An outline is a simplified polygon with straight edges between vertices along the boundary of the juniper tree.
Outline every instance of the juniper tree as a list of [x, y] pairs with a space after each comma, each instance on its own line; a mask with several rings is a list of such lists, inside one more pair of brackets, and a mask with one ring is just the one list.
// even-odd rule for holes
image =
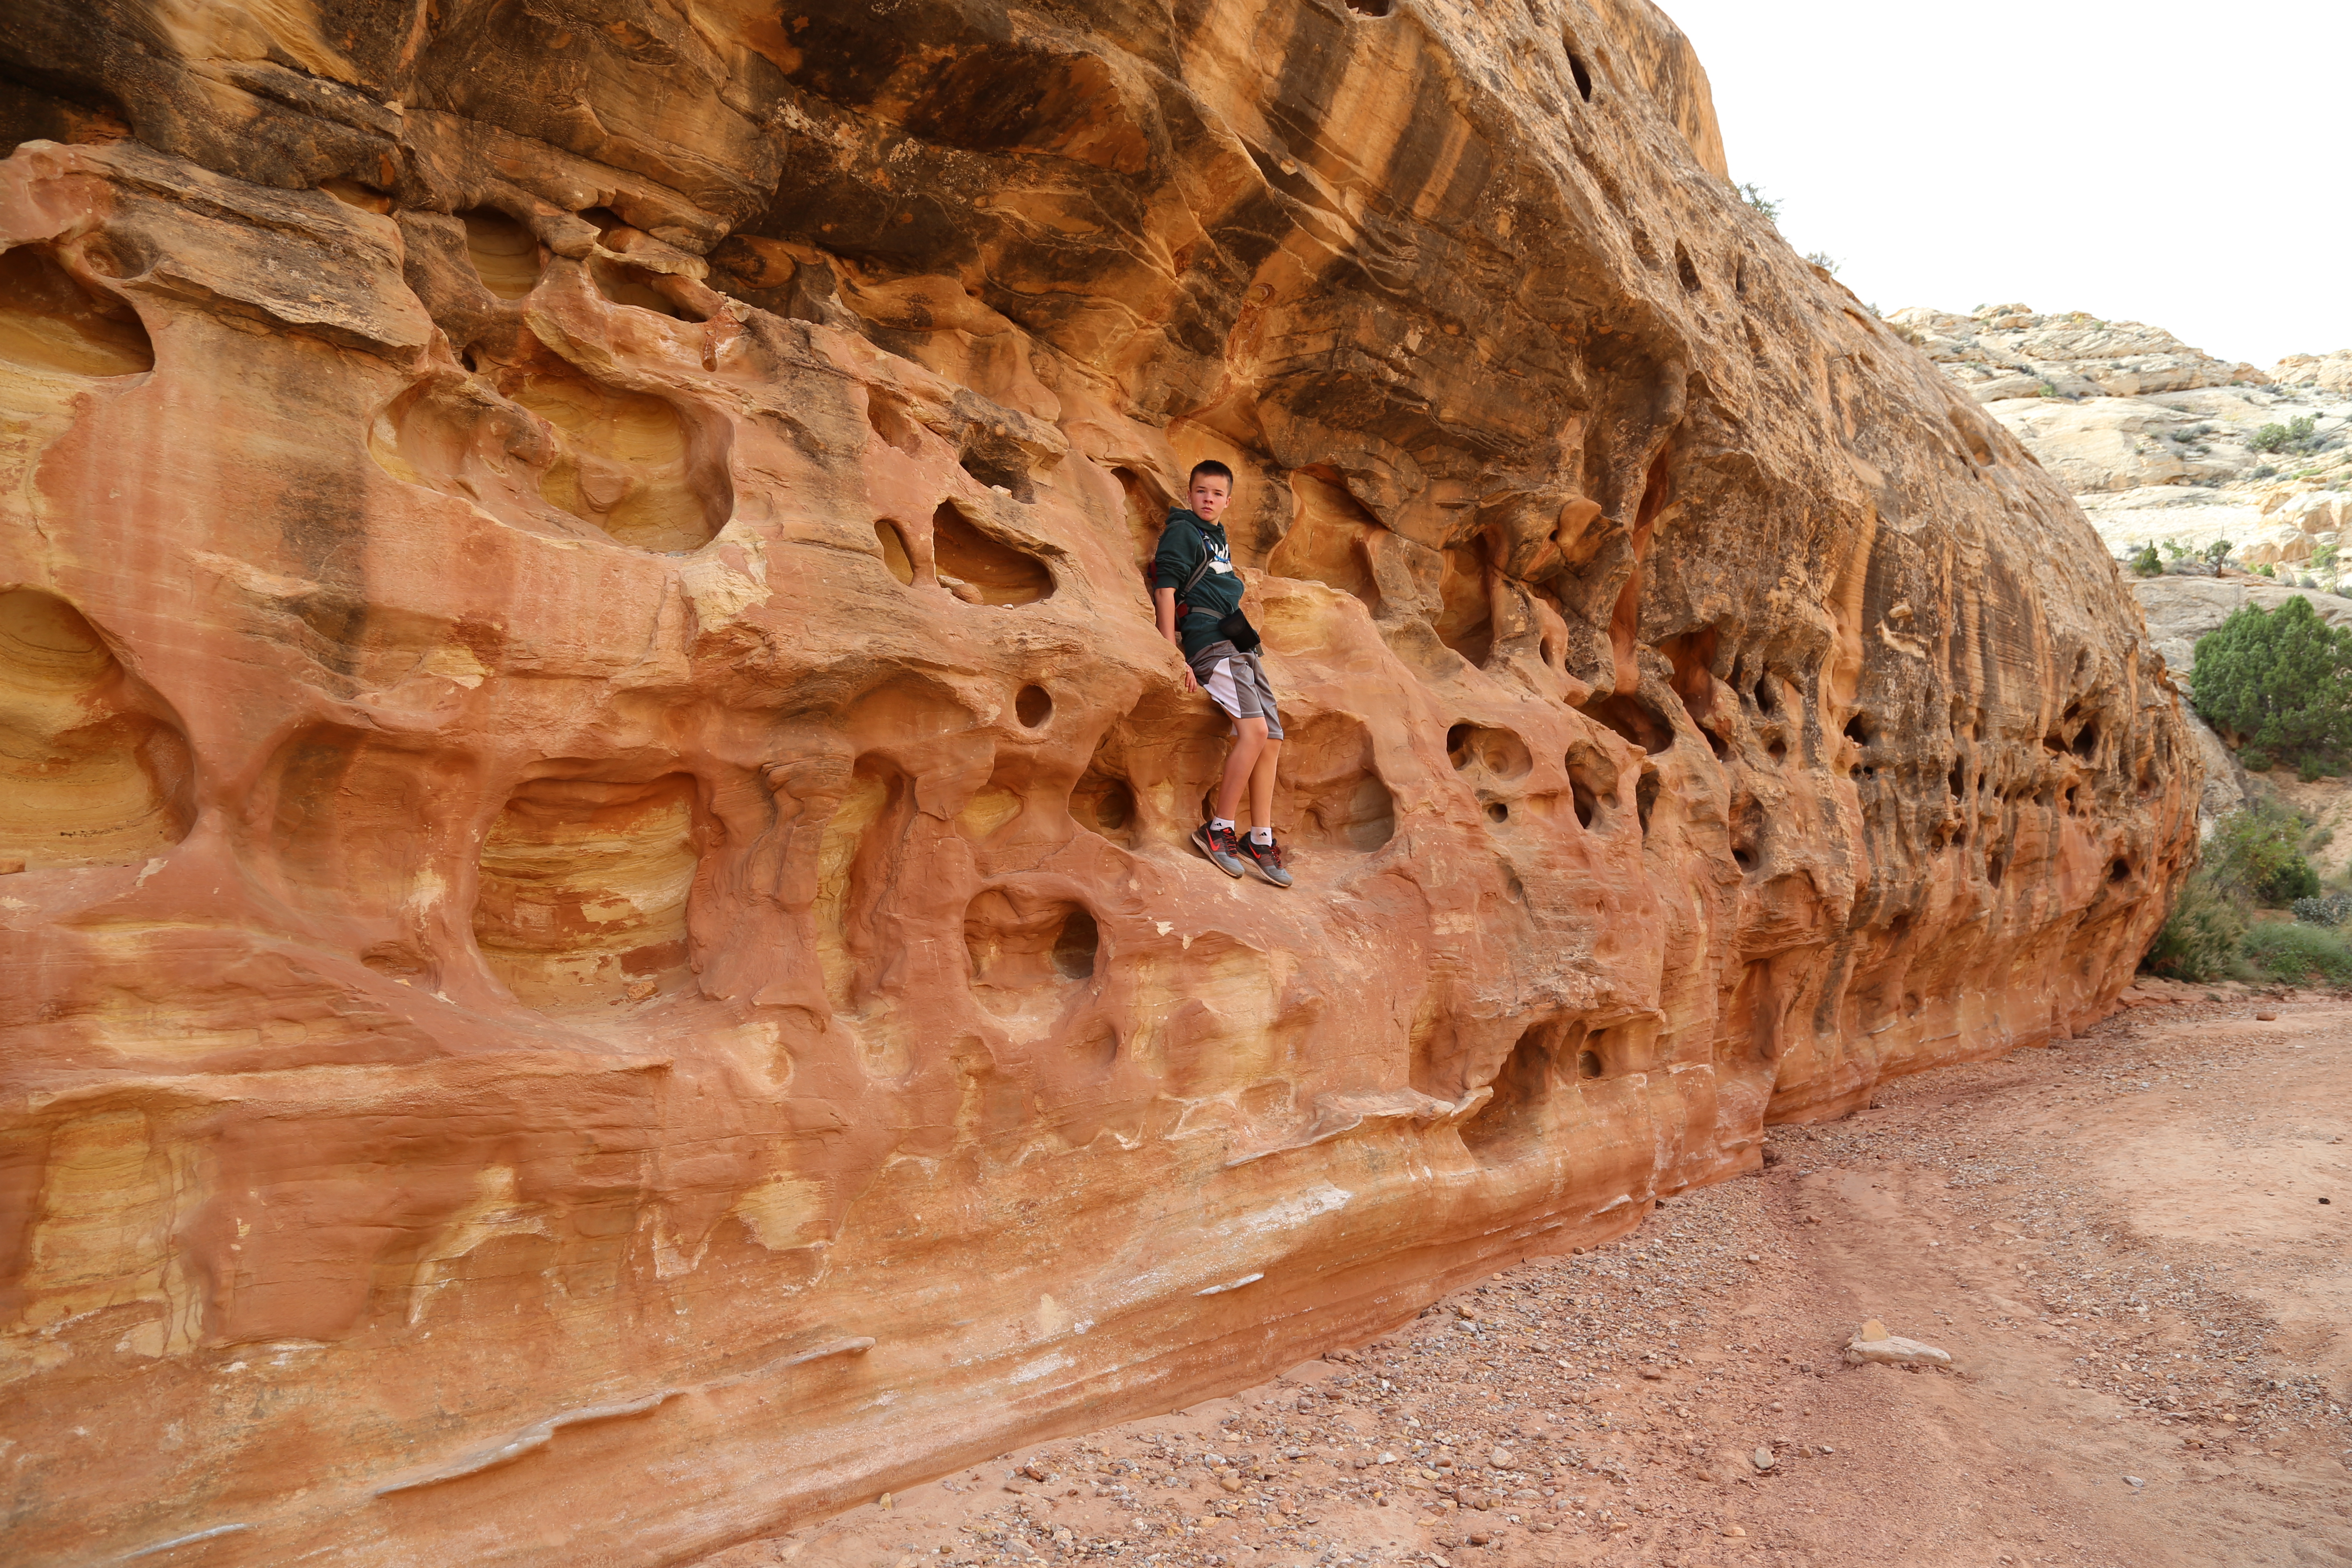
[[2235, 744], [2293, 754], [2352, 747], [2352, 632], [2322, 623], [2307, 600], [2297, 595], [2269, 613], [2251, 605], [2238, 611], [2196, 644], [2192, 678], [2195, 707], [2207, 721]]

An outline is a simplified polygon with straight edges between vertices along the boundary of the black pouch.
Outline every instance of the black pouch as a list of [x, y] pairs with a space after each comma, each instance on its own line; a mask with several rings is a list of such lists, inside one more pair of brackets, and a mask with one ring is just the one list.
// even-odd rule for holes
[[1242, 653], [1255, 653], [1262, 647], [1262, 638], [1241, 610], [1237, 609], [1220, 619], [1217, 629], [1220, 635]]

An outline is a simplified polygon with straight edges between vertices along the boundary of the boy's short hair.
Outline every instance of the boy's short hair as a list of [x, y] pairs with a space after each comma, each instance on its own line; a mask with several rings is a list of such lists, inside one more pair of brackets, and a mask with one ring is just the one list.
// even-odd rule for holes
[[1195, 464], [1188, 476], [1187, 490], [1203, 476], [1220, 478], [1225, 480], [1230, 491], [1234, 484], [1234, 475], [1232, 469], [1220, 460], [1207, 459]]

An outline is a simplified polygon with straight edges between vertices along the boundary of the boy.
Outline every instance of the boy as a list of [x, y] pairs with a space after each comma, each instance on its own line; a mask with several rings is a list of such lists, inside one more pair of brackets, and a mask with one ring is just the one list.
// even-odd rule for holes
[[[1194, 465], [1188, 480], [1190, 510], [1173, 508], [1154, 557], [1153, 595], [1159, 632], [1178, 647], [1185, 660], [1185, 689], [1204, 691], [1233, 721], [1233, 739], [1210, 822], [1194, 831], [1192, 841], [1221, 871], [1238, 879], [1249, 868], [1276, 887], [1287, 888], [1294, 882], [1271, 827], [1277, 758], [1284, 733], [1273, 693], [1256, 652], [1241, 650], [1220, 623], [1238, 616], [1245, 584], [1232, 567], [1226, 533], [1217, 520], [1231, 500], [1234, 480], [1228, 466], [1212, 459]], [[1234, 818], [1246, 785], [1253, 825], [1246, 840], [1237, 838]], [[1180, 622], [1179, 596], [1187, 607]]]

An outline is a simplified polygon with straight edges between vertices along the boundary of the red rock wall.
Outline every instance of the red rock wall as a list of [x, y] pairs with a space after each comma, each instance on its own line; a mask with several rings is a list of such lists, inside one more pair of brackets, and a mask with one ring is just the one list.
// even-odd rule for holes
[[[1837, 1114], [1887, 1076], [2042, 1040], [2111, 1005], [2189, 854], [2198, 767], [2133, 606], [2073, 505], [2021, 450], [1728, 189], [1697, 62], [1642, 2], [1001, 9], [982, 0], [673, 9], [639, 0], [162, 7], [36, 1], [1, 37], [0, 363], [0, 1414], [12, 1560], [88, 1563], [193, 1535], [173, 1563], [669, 1562], [1048, 1432], [1179, 1404], [1382, 1326], [1498, 1261], [1622, 1230], [1660, 1194], [1751, 1166], [1764, 1121]], [[1151, 627], [1138, 567], [1190, 462], [1212, 455], [1241, 475], [1232, 521], [1290, 728], [1277, 809], [1300, 885], [1230, 884], [1184, 847], [1223, 742]]]

